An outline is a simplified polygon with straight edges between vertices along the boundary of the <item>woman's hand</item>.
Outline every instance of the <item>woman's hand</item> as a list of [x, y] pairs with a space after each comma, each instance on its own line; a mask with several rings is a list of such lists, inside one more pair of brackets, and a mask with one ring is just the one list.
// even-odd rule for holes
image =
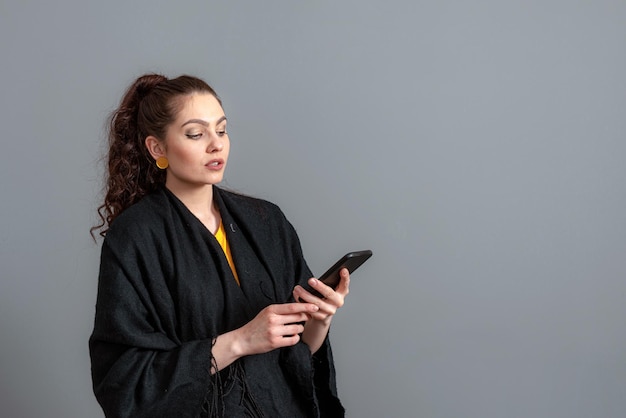
[[293, 293], [295, 300], [303, 301], [306, 304], [313, 304], [319, 307], [319, 311], [309, 314], [311, 319], [305, 323], [302, 340], [309, 345], [312, 353], [315, 353], [321, 346], [326, 336], [333, 317], [339, 308], [344, 305], [345, 299], [349, 292], [349, 283], [350, 279], [348, 270], [344, 267], [340, 272], [340, 281], [335, 290], [314, 278], [309, 279], [308, 283], [314, 289], [322, 295], [322, 298], [315, 296], [300, 286], [295, 287]]
[[[268, 352], [278, 348], [295, 345], [299, 342], [304, 329], [303, 323], [319, 310], [317, 305], [309, 303], [288, 303], [268, 306], [258, 313], [256, 317], [242, 327], [218, 336], [211, 351], [217, 367], [221, 370], [243, 356]], [[216, 372], [215, 365], [211, 368], [211, 374]]]
[[300, 339], [300, 335], [304, 330], [303, 323], [308, 320], [310, 315], [314, 315], [319, 309], [317, 305], [309, 303], [288, 303], [282, 304], [271, 305], [265, 308], [251, 321], [237, 330], [239, 336], [241, 347], [241, 352], [245, 355], [258, 354], [268, 352], [274, 349], [294, 345], [298, 343]]

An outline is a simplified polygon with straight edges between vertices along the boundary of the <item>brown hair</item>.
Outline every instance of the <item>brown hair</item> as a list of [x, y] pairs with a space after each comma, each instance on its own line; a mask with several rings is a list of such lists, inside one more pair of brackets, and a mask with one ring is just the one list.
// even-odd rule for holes
[[99, 224], [91, 228], [92, 237], [95, 230], [100, 230], [100, 235], [105, 236], [111, 223], [120, 213], [147, 194], [154, 191], [165, 183], [165, 171], [157, 168], [144, 143], [146, 137], [152, 135], [161, 140], [165, 138], [166, 129], [175, 119], [182, 105], [181, 98], [195, 93], [210, 93], [222, 104], [214, 90], [205, 82], [198, 78], [186, 75], [171, 79], [158, 74], [147, 74], [140, 77], [128, 88], [121, 101], [119, 106], [110, 116], [108, 132], [109, 146], [107, 158], [107, 167], [104, 202], [96, 209], [101, 220]]

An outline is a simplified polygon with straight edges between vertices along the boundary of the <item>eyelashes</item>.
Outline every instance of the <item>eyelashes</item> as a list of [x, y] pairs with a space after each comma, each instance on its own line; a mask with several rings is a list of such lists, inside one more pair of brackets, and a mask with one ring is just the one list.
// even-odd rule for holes
[[[191, 134], [185, 134], [185, 135], [188, 139], [197, 140], [201, 138], [204, 134], [205, 133], [195, 133]], [[218, 131], [216, 132], [218, 136], [223, 137], [221, 136], [227, 135], [227, 131], [225, 130], [223, 131]]]

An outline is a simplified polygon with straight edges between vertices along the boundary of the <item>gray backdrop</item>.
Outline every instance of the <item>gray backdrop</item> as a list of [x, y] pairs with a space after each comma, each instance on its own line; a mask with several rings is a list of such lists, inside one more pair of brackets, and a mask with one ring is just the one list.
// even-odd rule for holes
[[250, 1], [3, 1], [0, 5], [0, 87], [2, 139], [0, 166], [0, 414], [4, 417], [102, 417], [91, 390], [87, 344], [94, 313], [99, 247], [88, 235], [100, 197], [104, 122], [130, 81], [144, 72], [191, 73], [209, 80], [223, 97], [230, 127], [232, 154], [225, 185], [275, 202], [282, 207], [299, 232], [311, 268], [319, 274], [343, 252], [371, 247], [375, 257], [353, 276], [352, 293], [332, 328], [340, 392], [350, 417], [624, 417], [626, 410], [626, 190], [624, 186], [626, 141], [626, 1], [539, 0]]

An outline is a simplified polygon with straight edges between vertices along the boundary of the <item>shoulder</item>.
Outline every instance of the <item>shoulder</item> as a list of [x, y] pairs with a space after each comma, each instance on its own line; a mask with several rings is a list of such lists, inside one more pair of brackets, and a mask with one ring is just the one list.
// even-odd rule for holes
[[273, 241], [282, 242], [286, 240], [292, 240], [297, 234], [295, 228], [287, 218], [279, 206], [266, 200], [243, 195], [222, 189], [218, 189], [219, 203], [223, 206], [237, 224], [266, 241]]
[[216, 189], [220, 197], [229, 210], [232, 210], [253, 216], [257, 216], [264, 220], [273, 219], [283, 219], [284, 215], [279, 206], [267, 200], [240, 194], [232, 191], [225, 190], [217, 187]]
[[111, 224], [106, 236], [108, 240], [116, 238], [127, 238], [134, 235], [144, 235], [152, 230], [159, 229], [165, 224], [170, 216], [171, 208], [166, 195], [161, 189], [145, 196], [139, 201], [122, 212]]

